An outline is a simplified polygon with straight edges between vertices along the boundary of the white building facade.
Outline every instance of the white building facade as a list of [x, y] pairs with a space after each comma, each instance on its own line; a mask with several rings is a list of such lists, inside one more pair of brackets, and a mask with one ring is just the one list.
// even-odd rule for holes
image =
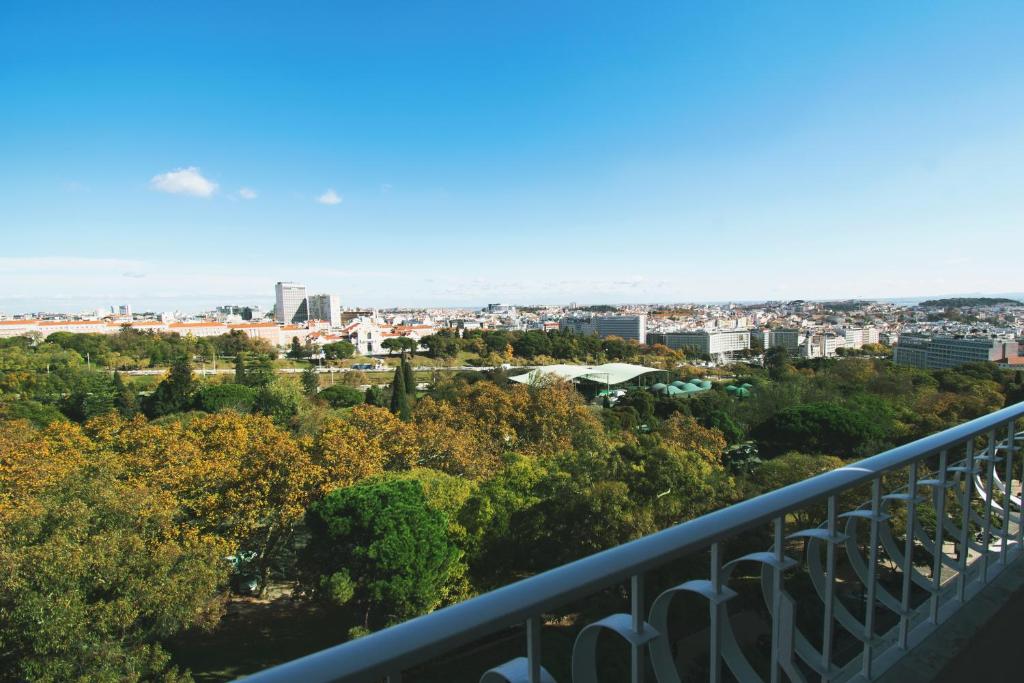
[[276, 305], [275, 310], [275, 319], [278, 323], [285, 324], [304, 322], [309, 318], [306, 288], [305, 285], [291, 282], [278, 282], [275, 286]]

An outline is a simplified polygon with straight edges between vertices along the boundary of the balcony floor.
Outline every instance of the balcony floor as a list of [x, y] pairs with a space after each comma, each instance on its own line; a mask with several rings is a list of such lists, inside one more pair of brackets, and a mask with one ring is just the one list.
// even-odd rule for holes
[[914, 649], [878, 681], [885, 683], [917, 683], [955, 681], [974, 681], [986, 683], [1018, 683], [1024, 680], [1024, 666], [1020, 657], [1021, 637], [1020, 627], [1024, 616], [1024, 557], [1019, 557], [998, 578], [977, 595], [931, 637]]

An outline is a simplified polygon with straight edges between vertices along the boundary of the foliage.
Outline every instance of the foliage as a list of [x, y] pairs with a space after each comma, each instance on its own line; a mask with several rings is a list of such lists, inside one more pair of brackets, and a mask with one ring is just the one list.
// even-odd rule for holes
[[[392, 389], [355, 389], [369, 378], [351, 371], [311, 399], [296, 377], [275, 377], [272, 356], [234, 336], [236, 373], [233, 384], [192, 380], [188, 361], [210, 351], [201, 340], [125, 336], [119, 349], [77, 335], [46, 343], [25, 339], [0, 340], [0, 561], [11, 563], [10, 576], [27, 590], [0, 594], [0, 609], [43, 609], [32, 591], [49, 590], [53, 602], [70, 608], [16, 632], [0, 614], [3, 652], [38, 646], [40, 654], [0, 658], [0, 666], [31, 666], [37, 669], [4, 669], [6, 678], [174, 678], [157, 643], [181, 627], [213, 623], [224, 591], [225, 556], [253, 553], [260, 588], [270, 580], [301, 581], [306, 590], [345, 611], [345, 624], [362, 623], [359, 633], [553, 566], [839, 466], [843, 460], [901, 444], [1024, 398], [1024, 375], [981, 363], [935, 372], [895, 366], [886, 358], [863, 356], [796, 363], [770, 348], [768, 367], [722, 368], [734, 382], [754, 385], [751, 395], [738, 400], [720, 385], [694, 396], [666, 397], [637, 388], [603, 409], [566, 382], [534, 387], [509, 382], [503, 370], [441, 374], [416, 402], [407, 360], [396, 368]], [[676, 378], [694, 377], [672, 351], [563, 332], [441, 331], [422, 342], [433, 355], [477, 353], [496, 363], [532, 354], [540, 360], [604, 360], [619, 354], [658, 359]], [[143, 581], [178, 571], [171, 587], [198, 610], [165, 619], [166, 631], [132, 614], [152, 614], [149, 586], [133, 586], [122, 598], [95, 588], [87, 567], [99, 567], [121, 580], [133, 572]], [[142, 348], [176, 350], [181, 360], [141, 403], [147, 417], [132, 414], [131, 401], [147, 378], [131, 378], [104, 368], [125, 367]], [[338, 536], [306, 528], [325, 496], [345, 498], [326, 518], [352, 526], [352, 533]], [[100, 626], [79, 638], [103, 658], [102, 666], [77, 645], [54, 651], [58, 628], [75, 635], [88, 618]], [[160, 556], [126, 556], [126, 548], [157, 548]], [[119, 615], [88, 611], [113, 599]], [[423, 561], [406, 557], [421, 544], [427, 549]], [[115, 615], [123, 629], [111, 636]], [[54, 523], [47, 537], [40, 520]]]
[[193, 393], [195, 386], [192, 374], [192, 364], [189, 356], [183, 356], [175, 360], [168, 375], [157, 387], [153, 394], [147, 398], [143, 405], [145, 413], [151, 417], [157, 417], [186, 410], [191, 406]]
[[291, 425], [306, 402], [306, 398], [297, 382], [286, 378], [276, 378], [258, 390], [253, 407], [255, 411], [272, 418], [278, 424], [284, 426]]
[[241, 413], [248, 413], [254, 408], [258, 392], [253, 388], [242, 384], [226, 383], [224, 384], [214, 384], [202, 386], [195, 394], [194, 404], [197, 409], [212, 413], [229, 410]]
[[225, 547], [214, 537], [180, 525], [175, 497], [152, 486], [124, 480], [119, 462], [102, 451], [82, 458], [80, 453], [59, 456], [57, 465], [49, 457], [73, 447], [58, 430], [43, 436], [44, 448], [40, 448], [37, 434], [31, 448], [4, 449], [9, 465], [20, 470], [46, 470], [46, 477], [27, 479], [3, 477], [7, 496], [0, 533], [0, 663], [0, 678], [48, 681], [80, 680], [181, 680], [158, 641], [188, 627], [210, 627], [219, 619], [226, 568], [221, 559]]
[[461, 553], [448, 537], [448, 520], [442, 512], [429, 506], [420, 482], [408, 479], [385, 479], [355, 485], [332, 492], [310, 508], [306, 521], [312, 535], [304, 558], [310, 570], [309, 586], [323, 597], [335, 600], [347, 598], [365, 614], [364, 624], [400, 621], [435, 608], [444, 600], [446, 584], [460, 574]]
[[356, 348], [354, 344], [346, 340], [330, 343], [322, 345], [322, 350], [326, 359], [330, 361], [337, 360], [342, 360], [350, 358], [355, 354]]
[[332, 408], [341, 408], [350, 407], [361, 404], [365, 402], [365, 393], [352, 387], [341, 385], [333, 385], [325, 388], [319, 392], [318, 397], [327, 402]]
[[879, 424], [863, 413], [834, 403], [813, 403], [788, 408], [779, 412], [753, 432], [762, 454], [769, 457], [800, 448], [813, 453], [833, 452], [843, 456], [866, 455], [885, 436]]
[[113, 376], [113, 408], [117, 410], [122, 417], [131, 418], [139, 412], [139, 404], [137, 395], [133, 388], [124, 382], [120, 372], [115, 372]]
[[401, 365], [396, 367], [393, 380], [391, 387], [390, 411], [404, 421], [409, 421], [411, 414], [410, 398], [406, 388], [404, 367], [405, 363], [403, 358]]

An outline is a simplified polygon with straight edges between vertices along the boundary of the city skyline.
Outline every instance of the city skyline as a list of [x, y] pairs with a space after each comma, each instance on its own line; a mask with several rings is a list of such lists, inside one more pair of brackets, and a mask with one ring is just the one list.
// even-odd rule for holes
[[[1023, 54], [1015, 35], [1024, 7], [999, 1], [982, 7], [916, 2], [883, 8], [779, 3], [738, 12], [664, 4], [626, 15], [612, 5], [488, 7], [465, 5], [402, 8], [264, 7], [250, 13], [205, 6], [203, 23], [192, 22], [186, 7], [96, 7], [44, 2], [0, 10], [0, 85], [8, 95], [0, 123], [9, 134], [0, 138], [0, 311], [78, 309], [125, 300], [140, 309], [270, 302], [266, 282], [289, 278], [340, 295], [345, 306], [476, 306], [488, 301], [601, 303], [786, 299], [909, 298], [1021, 290], [992, 261], [988, 246], [1014, 243], [1024, 211], [1018, 156], [1024, 144]], [[978, 237], [977, 249], [964, 249], [964, 236]]]

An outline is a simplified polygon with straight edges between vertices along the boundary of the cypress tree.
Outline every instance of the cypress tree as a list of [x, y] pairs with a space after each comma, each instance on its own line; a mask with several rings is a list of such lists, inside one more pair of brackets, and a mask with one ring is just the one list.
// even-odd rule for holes
[[391, 389], [390, 411], [404, 421], [406, 421], [410, 418], [411, 414], [409, 402], [409, 397], [405, 387], [404, 376], [401, 365], [395, 369], [395, 374]]
[[401, 365], [405, 389], [406, 393], [413, 398], [415, 397], [416, 388], [416, 384], [413, 373], [411, 368], [411, 364], [406, 361], [403, 353]]
[[236, 354], [235, 365], [235, 382], [238, 384], [246, 384], [246, 367], [245, 352], [240, 351]]

